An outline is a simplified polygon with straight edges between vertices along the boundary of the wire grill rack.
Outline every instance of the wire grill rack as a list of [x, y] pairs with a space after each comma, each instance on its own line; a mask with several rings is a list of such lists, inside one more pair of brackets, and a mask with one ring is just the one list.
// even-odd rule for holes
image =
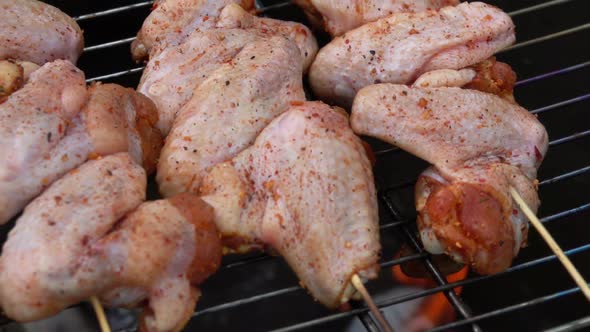
[[[367, 286], [394, 327], [409, 304], [430, 295], [443, 292], [456, 312], [456, 321], [430, 331], [469, 331], [526, 330], [574, 331], [590, 326], [590, 307], [534, 230], [530, 229], [529, 248], [523, 249], [511, 268], [494, 276], [470, 275], [466, 280], [448, 283], [430, 255], [424, 251], [416, 236], [413, 188], [417, 175], [427, 166], [423, 162], [397, 149], [376, 141], [371, 141], [377, 155], [376, 180], [379, 191], [381, 231], [383, 246], [382, 272], [380, 278]], [[520, 1], [488, 1], [506, 10], [516, 23], [519, 42], [499, 54], [498, 59], [509, 63], [522, 78], [517, 83], [515, 93], [518, 101], [538, 117], [548, 129], [551, 138], [549, 154], [540, 171], [540, 196], [543, 202], [539, 215], [583, 275], [590, 276], [590, 225], [585, 221], [590, 215], [590, 56], [587, 43], [590, 39], [590, 3], [586, 0]], [[226, 258], [221, 270], [204, 285], [203, 297], [186, 330], [319, 331], [354, 331], [359, 330], [380, 331], [366, 307], [360, 303], [347, 312], [328, 311], [307, 296], [282, 259], [262, 254]], [[86, 72], [88, 82], [103, 81], [135, 87], [143, 68], [130, 60], [129, 46], [153, 2], [128, 0], [108, 1], [78, 1], [56, 0], [50, 2], [73, 16], [85, 31], [87, 48], [78, 65]], [[421, 262], [437, 283], [437, 287], [401, 291], [388, 272], [391, 267], [411, 261]], [[304, 15], [288, 1], [257, 1], [258, 8], [266, 16], [305, 22]], [[126, 332], [135, 331], [134, 323], [127, 312], [109, 310], [109, 319], [115, 331]], [[77, 330], [67, 312], [84, 315], [93, 324], [91, 310], [77, 306], [58, 316], [57, 330]], [[2, 331], [31, 330], [27, 326], [3, 321]], [[398, 258], [392, 258], [403, 243], [414, 253]], [[454, 289], [459, 286], [465, 287], [460, 297]]]

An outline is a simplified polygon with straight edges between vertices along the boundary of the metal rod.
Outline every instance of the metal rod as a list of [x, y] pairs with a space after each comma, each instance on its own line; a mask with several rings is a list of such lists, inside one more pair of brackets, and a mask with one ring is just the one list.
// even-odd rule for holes
[[554, 0], [552, 1], [547, 1], [547, 2], [517, 10], [508, 13], [509, 16], [514, 17], [523, 14], [546, 8], [553, 6], [562, 4], [573, 1], [574, 0]]
[[586, 317], [567, 323], [547, 330], [544, 332], [567, 332], [581, 330], [582, 328], [589, 327], [590, 325], [590, 316], [586, 316]]
[[539, 183], [540, 186], [544, 185], [551, 184], [576, 176], [581, 175], [590, 171], [590, 166], [588, 166], [583, 168], [563, 174], [555, 177], [544, 180]]
[[581, 69], [590, 66], [590, 61], [587, 61], [582, 63], [549, 72], [544, 74], [538, 75], [525, 79], [520, 80], [515, 83], [516, 87], [540, 80], [542, 80], [550, 77], [567, 73]]
[[586, 130], [586, 131], [576, 133], [559, 139], [554, 140], [549, 142], [549, 147], [565, 143], [581, 138], [585, 137], [590, 135], [590, 130]]
[[475, 316], [471, 318], [456, 322], [437, 327], [433, 329], [429, 330], [429, 332], [433, 332], [442, 331], [472, 323], [485, 319], [515, 311], [523, 309], [550, 301], [554, 300], [570, 295], [574, 294], [580, 291], [579, 287], [566, 290], [558, 292], [553, 294], [541, 297], [535, 299], [499, 309], [483, 314]]
[[553, 251], [572, 278], [580, 288], [590, 303], [590, 288], [587, 283], [577, 269], [565, 254], [561, 248], [541, 222], [515, 189], [511, 187], [509, 189], [511, 195], [517, 204], [550, 248]]
[[79, 22], [80, 21], [99, 17], [106, 16], [122, 12], [137, 8], [145, 7], [153, 5], [153, 1], [147, 1], [141, 2], [135, 4], [124, 6], [119, 7], [103, 11], [101, 11], [89, 14], [81, 15], [73, 18]]
[[590, 93], [584, 95], [573, 98], [566, 100], [553, 104], [542, 107], [531, 111], [532, 114], [538, 114], [551, 110], [565, 106], [583, 101], [590, 99]]
[[356, 290], [360, 293], [363, 299], [367, 305], [371, 312], [377, 320], [382, 330], [386, 332], [393, 332], [393, 329], [384, 317], [382, 313], [376, 305], [370, 294], [364, 286], [363, 282], [357, 274], [354, 274], [351, 279], [351, 282]]
[[590, 22], [582, 25], [572, 28], [564, 30], [554, 33], [515, 44], [509, 47], [504, 49], [497, 53], [503, 53], [508, 51], [512, 51], [518, 49], [531, 45], [546, 41], [573, 33], [582, 31], [590, 28]]
[[96, 81], [114, 78], [130, 74], [137, 73], [141, 72], [145, 67], [141, 66], [143, 67], [139, 67], [126, 70], [109, 74], [104, 75], [91, 78], [87, 79], [86, 82], [88, 83]]
[[99, 50], [115, 46], [123, 44], [127, 44], [132, 42], [132, 41], [136, 39], [136, 37], [128, 37], [130, 38], [126, 38], [114, 41], [96, 45], [91, 46], [87, 47], [84, 48], [84, 52], [88, 52], [92, 51]]

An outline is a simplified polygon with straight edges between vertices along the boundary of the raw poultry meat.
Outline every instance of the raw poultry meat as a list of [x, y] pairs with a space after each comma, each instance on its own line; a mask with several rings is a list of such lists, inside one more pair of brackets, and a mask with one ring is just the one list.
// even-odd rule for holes
[[0, 59], [11, 59], [29, 61], [40, 65], [58, 59], [64, 59], [75, 63], [83, 50], [83, 33], [77, 23], [70, 17], [58, 9], [41, 1], [31, 0], [0, 0]]
[[370, 163], [360, 139], [351, 131], [346, 114], [340, 109], [334, 109], [319, 102], [305, 102], [294, 106], [271, 122], [262, 132], [251, 147], [243, 151], [230, 161], [214, 166], [204, 180], [201, 189], [202, 198], [215, 208], [216, 223], [224, 237], [224, 245], [237, 251], [269, 247], [282, 255], [294, 270], [302, 283], [317, 300], [330, 308], [334, 308], [347, 301], [354, 291], [350, 283], [351, 276], [356, 273], [367, 280], [377, 276], [380, 249], [376, 193]]
[[350, 107], [357, 91], [365, 86], [376, 83], [410, 84], [422, 74], [436, 69], [460, 69], [483, 61], [499, 50], [513, 43], [515, 39], [514, 26], [509, 16], [498, 8], [481, 3], [463, 3], [455, 7], [446, 7], [436, 11], [428, 11], [414, 14], [400, 13], [365, 25], [337, 38], [320, 50], [310, 70], [310, 84], [316, 96], [325, 101], [343, 106]]
[[11, 94], [22, 87], [26, 83], [27, 83], [32, 73], [40, 67], [32, 62], [13, 60], [0, 60], [0, 104]]
[[5, 243], [0, 261], [0, 301], [7, 316], [18, 321], [27, 321], [47, 317], [91, 296], [105, 294], [119, 305], [136, 305], [145, 299], [148, 303], [141, 322], [144, 331], [171, 331], [180, 329], [192, 313], [199, 294], [196, 286], [219, 267], [221, 256], [221, 244], [213, 220], [213, 209], [196, 196], [185, 194], [169, 199], [141, 204], [146, 195], [146, 172], [126, 153], [119, 153], [86, 163], [56, 182], [25, 209]]
[[353, 105], [351, 121], [353, 129], [356, 133], [375, 137], [395, 145], [429, 162], [433, 165], [420, 176], [416, 189], [416, 205], [421, 238], [427, 250], [433, 253], [447, 253], [458, 261], [471, 265], [477, 273], [490, 274], [505, 270], [526, 242], [528, 227], [527, 220], [510, 196], [508, 187], [513, 186], [535, 212], [538, 208], [539, 200], [535, 186], [536, 172], [548, 148], [548, 139], [546, 130], [534, 116], [518, 105], [492, 94], [468, 89], [452, 88], [419, 88], [390, 84], [377, 84], [360, 90]]
[[165, 136], [169, 133], [172, 123], [178, 112], [192, 97], [195, 89], [215, 70], [224, 63], [228, 62], [240, 52], [244, 46], [261, 39], [268, 39], [276, 35], [281, 35], [291, 40], [300, 47], [300, 51], [304, 56], [300, 58], [304, 65], [308, 65], [314, 57], [317, 51], [317, 43], [309, 30], [301, 24], [268, 19], [258, 18], [239, 10], [233, 6], [225, 9], [219, 26], [232, 28], [217, 28], [193, 32], [182, 44], [167, 48], [152, 57], [145, 69], [137, 90], [144, 94], [154, 101], [158, 109], [160, 120], [158, 126]]
[[291, 41], [279, 36], [275, 36], [248, 44], [230, 61], [221, 65], [194, 91], [192, 99], [181, 109], [168, 136], [159, 161], [157, 177], [160, 193], [166, 197], [183, 192], [197, 192], [203, 175], [211, 166], [230, 159], [253, 143], [256, 137], [271, 120], [286, 110], [292, 102], [304, 102], [305, 98], [302, 82], [302, 63], [298, 48]]
[[340, 36], [346, 32], [362, 25], [393, 14], [403, 12], [417, 12], [424, 11], [428, 9], [437, 9], [446, 6], [450, 6], [459, 4], [460, 0], [343, 0], [294, 0], [295, 3], [304, 9], [312, 24], [322, 27], [333, 36]]
[[154, 4], [152, 12], [145, 20], [138, 34], [136, 39], [131, 46], [131, 52], [133, 57], [136, 61], [140, 61], [159, 52], [163, 49], [181, 44], [186, 39], [197, 29], [205, 30], [214, 26], [221, 11], [226, 5], [235, 3], [249, 10], [253, 8], [254, 4], [254, 0], [157, 0]]
[[230, 4], [223, 9], [215, 28], [236, 28], [248, 30], [262, 34], [263, 38], [268, 38], [273, 35], [280, 35], [285, 37], [295, 43], [299, 49], [303, 63], [303, 70], [307, 72], [318, 50], [317, 42], [308, 28], [300, 23], [284, 21], [274, 19], [255, 16], [247, 12], [241, 7], [234, 4]]
[[129, 151], [136, 160], [150, 170], [155, 169], [155, 161], [162, 143], [161, 135], [154, 127], [157, 120], [157, 113], [153, 104], [150, 100], [132, 90], [113, 85], [94, 85], [87, 91], [83, 74], [68, 61], [58, 60], [46, 64], [32, 74], [29, 82], [0, 105], [0, 155], [12, 157], [0, 160], [0, 223], [5, 223], [48, 185], [89, 158], [93, 158], [117, 152]]

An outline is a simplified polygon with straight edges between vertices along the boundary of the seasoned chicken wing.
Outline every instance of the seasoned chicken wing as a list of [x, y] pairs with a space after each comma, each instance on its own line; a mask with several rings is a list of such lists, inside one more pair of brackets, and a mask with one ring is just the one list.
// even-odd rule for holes
[[11, 59], [29, 61], [40, 65], [58, 59], [64, 59], [75, 63], [82, 52], [84, 44], [82, 31], [76, 22], [70, 17], [58, 9], [41, 1], [33, 0], [0, 0], [0, 59]]
[[0, 154], [12, 157], [0, 160], [0, 223], [5, 223], [46, 187], [65, 173], [81, 164], [88, 159], [128, 150], [136, 160], [150, 170], [154, 169], [162, 140], [158, 130], [154, 128], [158, 118], [154, 105], [150, 100], [132, 90], [113, 85], [94, 85], [87, 92], [83, 73], [67, 61], [58, 60], [45, 65], [33, 73], [29, 82], [0, 105]]
[[[0, 302], [7, 316], [19, 321], [27, 321], [47, 317], [91, 296], [105, 294], [105, 298], [115, 305], [135, 305], [148, 300], [140, 323], [143, 331], [171, 331], [181, 329], [192, 313], [199, 295], [198, 285], [219, 267], [221, 256], [221, 243], [214, 223], [212, 208], [194, 195], [185, 194], [169, 199], [141, 204], [146, 194], [146, 172], [124, 152], [86, 163], [56, 182], [29, 205], [9, 236], [0, 259]], [[131, 293], [135, 296], [124, 296]]]
[[193, 33], [197, 29], [206, 29], [214, 26], [221, 11], [226, 5], [234, 3], [238, 4], [247, 10], [253, 9], [254, 4], [254, 0], [159, 0], [155, 1], [152, 13], [147, 17], [138, 33], [136, 40], [131, 44], [131, 51], [133, 58], [137, 61], [145, 59], [148, 55], [151, 56], [168, 47], [179, 45]]
[[351, 276], [356, 273], [367, 279], [376, 277], [380, 247], [376, 195], [370, 162], [360, 140], [350, 129], [347, 117], [343, 111], [318, 102], [307, 102], [294, 106], [274, 120], [263, 130], [253, 145], [228, 162], [214, 166], [205, 179], [201, 188], [202, 198], [215, 208], [216, 223], [224, 237], [224, 245], [239, 251], [254, 247], [271, 247], [283, 256], [296, 273], [302, 283], [318, 301], [333, 309], [348, 300], [354, 291], [350, 283]]
[[310, 64], [317, 51], [317, 42], [307, 27], [297, 23], [260, 18], [250, 15], [235, 5], [230, 5], [224, 9], [217, 25], [213, 28], [206, 30], [193, 32], [182, 44], [167, 48], [151, 58], [142, 76], [138, 90], [153, 100], [158, 108], [160, 119], [158, 126], [164, 135], [167, 135], [178, 112], [192, 97], [196, 88], [215, 70], [224, 63], [228, 62], [247, 45], [257, 40], [266, 39], [279, 35], [289, 39], [297, 45], [302, 56], [298, 57], [306, 69]]
[[416, 207], [419, 214], [418, 223], [422, 240], [427, 250], [433, 253], [447, 253], [458, 261], [471, 265], [477, 273], [490, 274], [502, 271], [509, 267], [513, 258], [526, 243], [528, 227], [527, 220], [510, 196], [509, 187], [514, 187], [534, 211], [539, 207], [539, 201], [534, 182], [538, 168], [548, 148], [547, 132], [537, 118], [514, 103], [494, 95], [474, 90], [454, 88], [412, 88], [402, 85], [380, 84], [367, 87], [359, 91], [353, 106], [351, 121], [353, 129], [359, 134], [373, 136], [397, 146], [433, 164], [419, 179], [416, 188]]
[[218, 68], [194, 91], [192, 99], [182, 108], [167, 139], [159, 161], [157, 179], [161, 193], [166, 197], [182, 192], [197, 192], [203, 175], [211, 166], [230, 159], [253, 143], [256, 137], [272, 119], [288, 109], [290, 103], [306, 101], [302, 83], [302, 63], [299, 51], [293, 43], [279, 35], [248, 44], [231, 60]]
[[303, 63], [303, 70], [307, 72], [318, 50], [317, 42], [308, 28], [301, 24], [294, 22], [289, 22], [267, 18], [257, 17], [247, 12], [241, 7], [234, 4], [230, 4], [223, 9], [215, 28], [239, 28], [253, 31], [260, 34], [262, 38], [269, 38], [274, 35], [282, 35], [296, 44], [299, 49]]
[[376, 83], [410, 84], [422, 74], [436, 69], [461, 69], [483, 61], [499, 50], [513, 43], [515, 39], [514, 26], [509, 16], [498, 8], [481, 3], [463, 3], [455, 7], [446, 7], [436, 11], [428, 11], [414, 14], [402, 13], [396, 14], [365, 25], [337, 38], [320, 50], [310, 70], [310, 84], [317, 98], [349, 108], [357, 91], [365, 86]]
[[393, 14], [403, 12], [418, 12], [430, 9], [437, 9], [446, 6], [450, 6], [459, 4], [460, 0], [343, 0], [294, 0], [295, 3], [303, 8], [313, 24], [317, 26], [321, 26], [333, 36], [340, 36], [346, 32], [362, 25]]

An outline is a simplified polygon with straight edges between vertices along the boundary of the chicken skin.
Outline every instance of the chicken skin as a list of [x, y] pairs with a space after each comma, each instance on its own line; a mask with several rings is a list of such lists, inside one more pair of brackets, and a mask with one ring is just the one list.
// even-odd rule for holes
[[304, 67], [309, 66], [317, 51], [317, 42], [309, 30], [301, 24], [268, 19], [258, 18], [247, 13], [233, 4], [224, 9], [218, 23], [219, 27], [194, 32], [181, 44], [173, 47], [169, 47], [151, 57], [139, 83], [138, 90], [153, 100], [158, 109], [160, 121], [158, 127], [165, 136], [169, 133], [173, 121], [180, 110], [192, 97], [196, 88], [207, 79], [210, 74], [220, 66], [235, 57], [246, 45], [261, 39], [268, 39], [277, 35], [284, 36], [297, 45], [302, 56], [298, 56]]
[[512, 44], [515, 40], [514, 26], [509, 16], [498, 8], [481, 3], [463, 3], [455, 7], [446, 7], [436, 11], [428, 11], [414, 14], [402, 13], [396, 14], [365, 25], [337, 38], [320, 50], [310, 70], [310, 83], [313, 91], [318, 98], [334, 104], [350, 107], [357, 91], [370, 84], [383, 83], [410, 84], [425, 72], [441, 69], [460, 69], [477, 64], [487, 59], [499, 50]]
[[267, 40], [263, 39], [246, 45], [232, 60], [222, 65], [216, 70], [194, 91], [192, 99], [182, 108], [167, 139], [159, 161], [157, 177], [160, 193], [166, 197], [183, 192], [197, 192], [203, 175], [211, 166], [230, 159], [253, 143], [257, 135], [277, 116], [288, 109], [290, 103], [306, 101], [302, 83], [302, 63], [298, 48], [291, 41], [279, 36], [274, 36]]
[[201, 189], [202, 198], [215, 208], [216, 223], [224, 237], [224, 245], [237, 251], [269, 247], [282, 255], [293, 269], [303, 284], [316, 299], [332, 309], [347, 301], [354, 291], [349, 280], [356, 273], [363, 278], [370, 279], [377, 276], [380, 246], [376, 195], [371, 167], [361, 140], [351, 131], [345, 112], [318, 102], [306, 102], [295, 105], [271, 122], [260, 134], [253, 145], [228, 162], [214, 166], [204, 180]]
[[0, 0], [0, 60], [9, 59], [29, 61], [40, 65], [58, 59], [64, 59], [75, 63], [82, 52], [84, 43], [82, 30], [73, 19], [58, 9], [41, 1], [33, 0]]
[[303, 8], [313, 24], [322, 27], [334, 37], [342, 35], [346, 32], [369, 22], [372, 22], [396, 13], [407, 12], [419, 12], [431, 9], [435, 9], [459, 4], [460, 0], [353, 0], [294, 0], [296, 4]]
[[547, 131], [534, 116], [521, 107], [496, 95], [468, 89], [452, 88], [420, 88], [389, 84], [379, 84], [363, 88], [356, 97], [352, 110], [351, 123], [356, 133], [375, 137], [395, 145], [429, 162], [434, 165], [421, 175], [416, 186], [416, 207], [419, 214], [418, 223], [422, 240], [427, 251], [438, 254], [445, 252], [458, 261], [470, 265], [479, 274], [493, 274], [507, 269], [521, 247], [526, 244], [528, 226], [526, 218], [511, 197], [508, 187], [514, 187], [535, 212], [540, 204], [535, 186], [536, 172], [548, 148]]
[[151, 101], [132, 90], [113, 85], [94, 85], [87, 91], [83, 74], [68, 61], [58, 60], [46, 64], [32, 74], [29, 82], [0, 105], [0, 155], [11, 157], [0, 160], [0, 223], [5, 223], [46, 187], [67, 172], [81, 164], [88, 159], [128, 150], [138, 163], [142, 163], [150, 170], [154, 169], [157, 156], [163, 142], [158, 130], [153, 128], [157, 121], [157, 113]]
[[248, 10], [254, 7], [254, 0], [156, 0], [151, 14], [147, 17], [138, 33], [136, 40], [131, 44], [131, 52], [133, 57], [136, 61], [140, 61], [159, 52], [168, 47], [172, 47], [180, 44], [190, 36], [193, 31], [200, 29], [205, 30], [214, 26], [221, 11], [226, 5], [234, 3], [239, 5]]
[[47, 317], [91, 296], [112, 293], [123, 294], [132, 288], [135, 294], [134, 298], [120, 296], [118, 305], [135, 305], [144, 300], [148, 303], [141, 320], [143, 331], [172, 331], [181, 328], [194, 309], [199, 293], [196, 285], [218, 268], [221, 257], [221, 243], [212, 219], [213, 210], [196, 196], [185, 194], [170, 199], [141, 204], [145, 197], [146, 187], [146, 172], [125, 153], [119, 153], [86, 163], [56, 182], [26, 208], [4, 246], [0, 262], [0, 301], [7, 316], [18, 321], [28, 321]]

